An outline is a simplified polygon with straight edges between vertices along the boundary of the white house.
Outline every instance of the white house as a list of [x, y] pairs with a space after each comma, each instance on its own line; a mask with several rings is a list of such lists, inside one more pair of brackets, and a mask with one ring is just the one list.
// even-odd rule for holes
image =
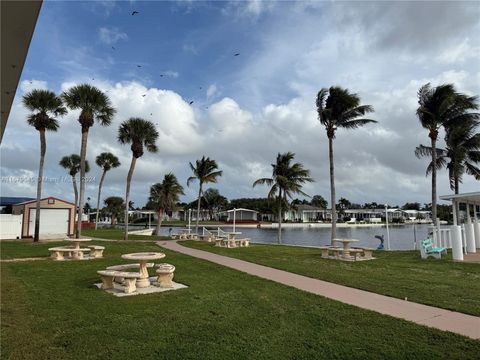
[[227, 222], [233, 223], [234, 219], [236, 223], [247, 223], [258, 222], [258, 212], [254, 210], [243, 208], [238, 208], [232, 209], [226, 211], [218, 212], [216, 215], [217, 218], [226, 218]]
[[326, 210], [322, 208], [313, 206], [306, 204], [299, 204], [285, 212], [284, 219], [289, 221], [300, 222], [316, 222], [321, 221], [325, 218], [325, 214]]

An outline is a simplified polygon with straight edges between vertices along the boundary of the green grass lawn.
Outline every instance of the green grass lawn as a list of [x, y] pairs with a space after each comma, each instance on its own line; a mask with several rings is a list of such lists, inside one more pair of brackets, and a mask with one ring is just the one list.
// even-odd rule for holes
[[321, 258], [321, 251], [317, 249], [300, 247], [271, 245], [254, 245], [247, 248], [237, 248], [232, 249], [215, 247], [212, 243], [207, 243], [195, 241], [184, 241], [183, 245], [224, 255], [284, 270], [303, 275], [402, 299], [407, 298], [412, 301], [475, 315], [480, 315], [480, 264], [451, 262], [451, 257], [443, 260], [428, 259], [423, 261], [420, 257], [419, 252], [411, 251], [375, 252], [376, 260], [359, 262], [345, 262]]
[[[124, 231], [121, 229], [111, 229], [82, 229], [82, 236], [94, 237], [106, 239], [110, 239], [123, 240], [124, 235]], [[129, 234], [129, 240], [150, 240], [155, 241], [162, 240], [166, 240], [171, 239], [167, 236], [155, 236], [137, 235], [133, 235]]]
[[[451, 358], [464, 359], [477, 357], [480, 351], [480, 342], [357, 308], [255, 277], [211, 263], [165, 250], [166, 261], [176, 266], [175, 280], [190, 287], [175, 291], [122, 298], [115, 297], [94, 287], [93, 283], [99, 281], [96, 271], [110, 265], [125, 263], [119, 256], [126, 252], [159, 251], [153, 243], [125, 242], [106, 243], [105, 258], [96, 260], [56, 262], [50, 260], [1, 264], [1, 358], [8, 359], [283, 359], [402, 359]], [[0, 242], [2, 256], [21, 257], [46, 254], [46, 250], [51, 244], [35, 244], [20, 242]]]

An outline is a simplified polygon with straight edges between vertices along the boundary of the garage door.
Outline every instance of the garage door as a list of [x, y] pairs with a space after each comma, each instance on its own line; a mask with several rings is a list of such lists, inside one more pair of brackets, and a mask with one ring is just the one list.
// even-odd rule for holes
[[[69, 217], [69, 209], [41, 209], [40, 216], [40, 235], [48, 235], [52, 234], [59, 235], [65, 235], [68, 233]], [[30, 213], [29, 236], [34, 236], [35, 221], [36, 209], [30, 209]]]

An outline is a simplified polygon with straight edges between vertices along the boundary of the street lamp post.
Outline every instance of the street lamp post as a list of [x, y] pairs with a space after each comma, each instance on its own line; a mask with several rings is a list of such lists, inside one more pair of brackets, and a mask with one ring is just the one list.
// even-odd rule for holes
[[388, 214], [388, 206], [389, 205], [385, 204], [385, 208], [386, 222], [387, 240], [387, 250], [390, 250], [390, 236], [389, 231]]
[[236, 222], [236, 208], [234, 208], [233, 211], [233, 232], [235, 232]]
[[190, 232], [191, 224], [191, 210], [189, 207], [188, 212], [188, 228]]

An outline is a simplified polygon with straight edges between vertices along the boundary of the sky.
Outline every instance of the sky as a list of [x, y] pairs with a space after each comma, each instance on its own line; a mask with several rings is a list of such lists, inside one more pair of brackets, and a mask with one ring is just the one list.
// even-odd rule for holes
[[[101, 196], [124, 196], [131, 151], [129, 147], [117, 142], [119, 124], [131, 117], [141, 117], [154, 122], [159, 133], [158, 154], [147, 153], [137, 161], [131, 192], [135, 206], [144, 206], [152, 183], [161, 182], [166, 173], [173, 172], [186, 189], [183, 201], [195, 200], [198, 185], [185, 186], [191, 172], [188, 163], [205, 156], [216, 159], [223, 174], [217, 184], [208, 184], [230, 199], [242, 197], [265, 197], [269, 190], [264, 187], [251, 188], [255, 179], [271, 176], [271, 164], [279, 152], [294, 151], [296, 160], [310, 170], [315, 182], [304, 186], [305, 193], [329, 198], [328, 144], [325, 130], [318, 121], [315, 105], [316, 94], [321, 88], [338, 85], [358, 94], [363, 104], [373, 105], [375, 112], [369, 116], [379, 122], [354, 130], [338, 130], [334, 144], [335, 172], [337, 198], [344, 197], [355, 203], [375, 202], [401, 205], [407, 202], [429, 203], [431, 199], [431, 180], [424, 175], [428, 159], [417, 159], [414, 154], [415, 147], [429, 142], [427, 131], [421, 127], [416, 114], [418, 89], [424, 84], [453, 83], [459, 91], [472, 95], [480, 95], [480, 2], [364, 2], [306, 1], [298, 2], [253, 0], [232, 2], [172, 1], [121, 1], [44, 1], [0, 149], [2, 196], [35, 196], [39, 157], [39, 134], [26, 123], [27, 111], [21, 103], [21, 96], [35, 88], [47, 88], [59, 94], [73, 85], [89, 82], [106, 92], [117, 111], [112, 124], [106, 128], [96, 124], [90, 129], [87, 154], [91, 167], [86, 193], [94, 207], [101, 171], [93, 162], [99, 153], [109, 151], [118, 156], [122, 165], [107, 174]], [[61, 119], [58, 133], [48, 133], [43, 194], [73, 201], [73, 191], [65, 170], [57, 164], [62, 156], [80, 152], [81, 135], [77, 111], [71, 111]], [[461, 192], [479, 191], [480, 183], [466, 175], [460, 187]], [[446, 172], [441, 170], [438, 177], [439, 195], [451, 193]]]

